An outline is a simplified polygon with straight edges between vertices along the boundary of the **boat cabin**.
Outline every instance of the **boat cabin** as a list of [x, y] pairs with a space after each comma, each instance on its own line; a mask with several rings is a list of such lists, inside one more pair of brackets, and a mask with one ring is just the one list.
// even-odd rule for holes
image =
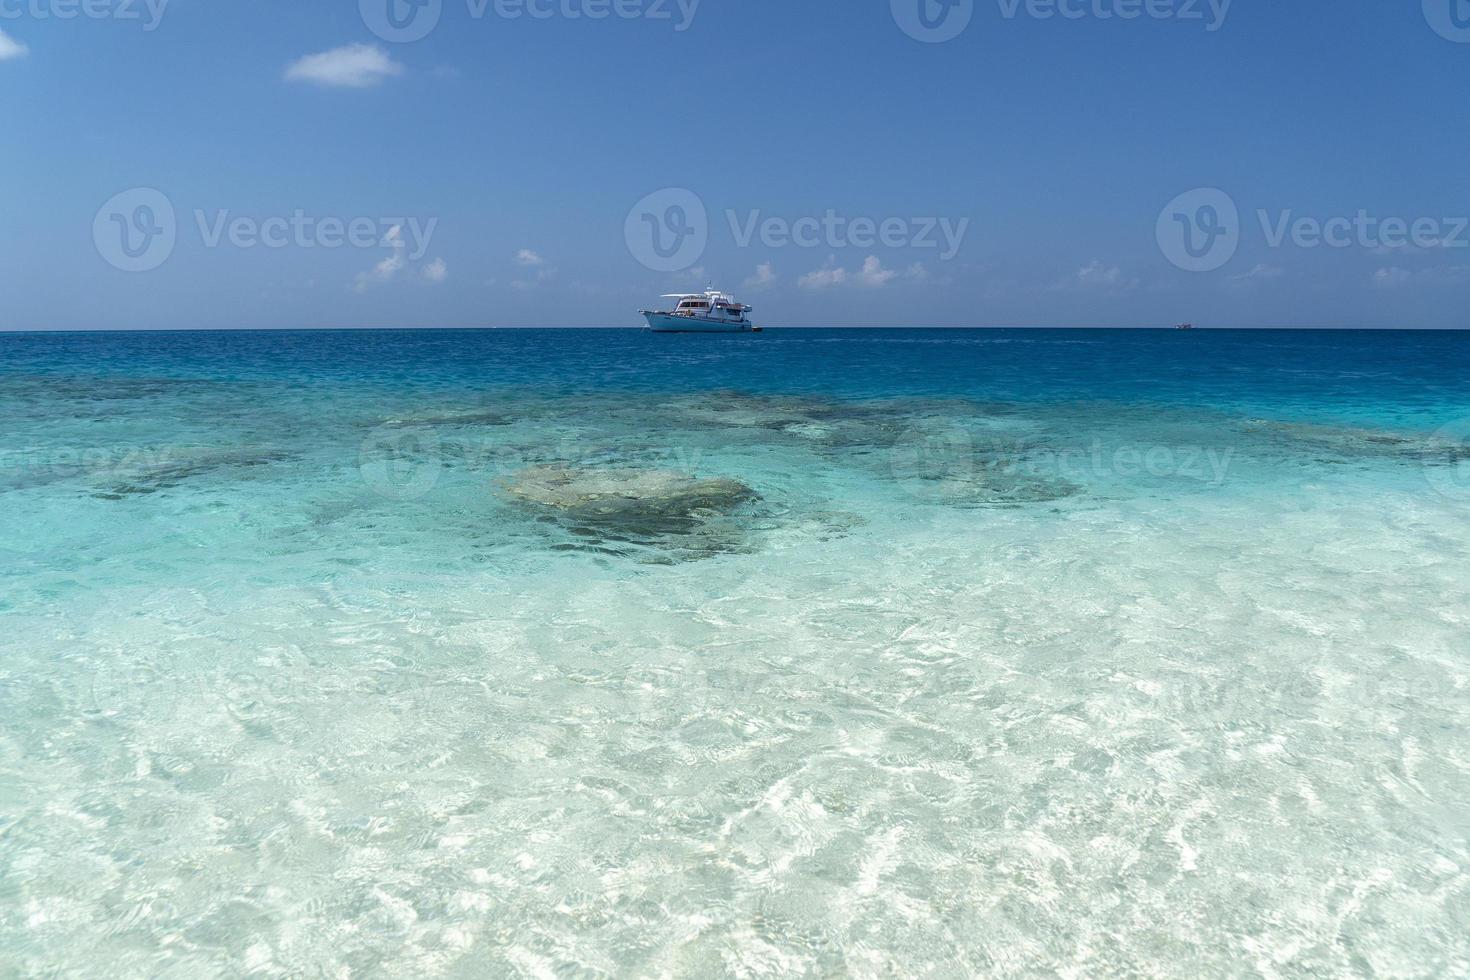
[[752, 308], [736, 301], [727, 294], [712, 289], [700, 294], [666, 294], [664, 298], [678, 299], [673, 315], [678, 316], [737, 322], [745, 320]]

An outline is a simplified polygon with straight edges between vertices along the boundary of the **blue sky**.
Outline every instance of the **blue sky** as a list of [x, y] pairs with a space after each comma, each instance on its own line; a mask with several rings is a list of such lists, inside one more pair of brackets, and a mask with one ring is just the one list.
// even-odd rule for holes
[[[0, 176], [0, 329], [633, 325], [660, 294], [714, 282], [747, 300], [768, 325], [1155, 326], [1186, 319], [1213, 326], [1470, 327], [1470, 117], [1461, 106], [1470, 81], [1470, 0], [1341, 3], [1318, 0], [954, 0], [732, 0], [425, 0], [421, 9], [393, 0], [404, 41], [378, 0], [13, 0], [0, 0]], [[676, 252], [662, 259], [648, 248], [654, 231]]]

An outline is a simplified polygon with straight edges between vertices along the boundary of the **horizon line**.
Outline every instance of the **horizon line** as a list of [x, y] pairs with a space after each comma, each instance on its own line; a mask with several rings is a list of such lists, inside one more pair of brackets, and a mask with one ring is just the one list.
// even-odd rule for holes
[[[8, 328], [0, 327], [0, 335], [72, 334], [231, 333], [331, 333], [553, 331], [615, 331], [650, 332], [646, 327], [573, 325], [543, 326], [516, 325], [512, 326], [407, 326], [385, 327], [353, 326], [307, 327], [181, 327]], [[1123, 332], [1137, 331], [1160, 332], [1182, 332], [1178, 326], [1030, 325], [942, 326], [931, 325], [854, 326], [762, 326], [763, 331], [834, 331], [838, 330], [913, 331], [929, 330], [976, 331], [1029, 330], [1046, 331], [1080, 330]], [[1208, 327], [1195, 325], [1187, 332], [1272, 332], [1291, 331], [1334, 332], [1456, 333], [1470, 331], [1470, 327], [1294, 326], [1262, 326]]]

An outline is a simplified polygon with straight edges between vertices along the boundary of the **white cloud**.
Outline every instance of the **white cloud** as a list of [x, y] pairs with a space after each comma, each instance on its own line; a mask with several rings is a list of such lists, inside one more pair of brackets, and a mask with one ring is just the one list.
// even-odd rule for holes
[[[1416, 254], [1441, 249], [1460, 247], [1463, 231], [1458, 235], [1447, 221], [1442, 230], [1429, 230], [1409, 241], [1397, 241], [1392, 244], [1380, 242], [1367, 250], [1371, 254], [1382, 257], [1412, 256]], [[1437, 234], [1442, 234], [1439, 238], [1433, 237]]]
[[1230, 277], [1232, 281], [1240, 282], [1255, 281], [1267, 281], [1281, 278], [1284, 274], [1284, 270], [1280, 267], [1263, 264], [1257, 264], [1254, 268], [1244, 273]]
[[371, 271], [359, 273], [356, 279], [356, 287], [359, 292], [365, 291], [369, 286], [376, 282], [387, 282], [392, 280], [405, 265], [403, 254], [400, 250], [377, 263]]
[[686, 283], [691, 286], [707, 286], [712, 284], [705, 266], [697, 266], [671, 277], [671, 281], [682, 283]]
[[869, 256], [864, 262], [859, 278], [863, 284], [874, 288], [884, 286], [898, 276], [898, 271], [884, 269], [880, 260], [875, 256]]
[[1406, 283], [1412, 278], [1412, 274], [1407, 270], [1397, 267], [1384, 267], [1377, 270], [1372, 277], [1372, 284], [1379, 288], [1393, 288]]
[[753, 276], [744, 281], [744, 289], [763, 289], [772, 286], [780, 277], [775, 273], [772, 263], [768, 262], [758, 265]]
[[1470, 282], [1470, 265], [1442, 265], [1419, 270], [1415, 273], [1400, 267], [1384, 267], [1377, 270], [1372, 276], [1370, 282], [1375, 288], [1390, 289], [1410, 284], [1425, 286], [1461, 285]]
[[387, 78], [402, 74], [403, 66], [394, 60], [380, 47], [358, 43], [303, 57], [288, 67], [284, 78], [289, 81], [301, 81], [328, 87], [363, 88], [375, 86]]
[[0, 62], [19, 58], [25, 56], [29, 50], [26, 45], [8, 36], [4, 31], [0, 29]]
[[1425, 270], [1422, 274], [1430, 283], [1449, 285], [1457, 285], [1470, 282], [1470, 265], [1448, 265]]
[[406, 266], [405, 253], [407, 244], [402, 241], [401, 225], [393, 225], [384, 238], [384, 242], [393, 250], [392, 254], [380, 261], [369, 271], [358, 273], [355, 282], [355, 291], [364, 292], [373, 284], [391, 281]]
[[928, 273], [921, 263], [915, 263], [902, 272], [884, 267], [880, 259], [875, 256], [867, 257], [858, 271], [851, 273], [846, 269], [837, 265], [835, 256], [830, 256], [825, 266], [802, 277], [797, 284], [803, 289], [824, 289], [851, 286], [866, 288], [881, 288], [897, 280], [916, 281], [925, 281], [929, 279]]
[[556, 278], [557, 269], [548, 265], [544, 257], [532, 249], [522, 247], [515, 255], [513, 261], [523, 272], [523, 277], [510, 283], [511, 288], [523, 291], [534, 290]]
[[846, 270], [836, 265], [835, 256], [830, 256], [826, 265], [822, 269], [814, 271], [800, 278], [798, 282], [799, 287], [806, 289], [822, 289], [831, 288], [843, 285], [847, 282], [848, 275]]
[[557, 270], [550, 268], [542, 268], [537, 270], [534, 278], [516, 280], [511, 283], [512, 288], [523, 291], [537, 289], [555, 279], [557, 274]]
[[1074, 276], [1059, 283], [1056, 288], [1063, 291], [1076, 290], [1128, 291], [1138, 287], [1138, 280], [1125, 276], [1118, 266], [1108, 267], [1098, 260], [1094, 260], [1087, 265], [1078, 270]]
[[357, 274], [354, 281], [354, 288], [358, 293], [366, 292], [370, 287], [395, 281], [404, 270], [411, 270], [406, 281], [440, 284], [448, 280], [447, 264], [442, 257], [420, 264], [416, 257], [422, 253], [417, 251], [411, 256], [403, 236], [403, 226], [394, 224], [384, 236], [382, 244], [392, 250], [391, 254], [377, 262], [371, 269]]
[[1109, 289], [1131, 289], [1138, 284], [1138, 279], [1130, 279], [1123, 275], [1123, 270], [1116, 266], [1107, 266], [1095, 259], [1078, 269], [1078, 287]]

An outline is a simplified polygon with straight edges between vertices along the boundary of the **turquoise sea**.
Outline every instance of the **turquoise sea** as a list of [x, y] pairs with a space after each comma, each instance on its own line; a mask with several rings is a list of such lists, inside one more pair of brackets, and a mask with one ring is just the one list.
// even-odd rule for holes
[[1276, 331], [771, 331], [760, 336], [686, 337], [603, 331], [0, 334], [0, 976], [128, 977], [831, 976], [1464, 976], [1470, 960], [1470, 334]]

